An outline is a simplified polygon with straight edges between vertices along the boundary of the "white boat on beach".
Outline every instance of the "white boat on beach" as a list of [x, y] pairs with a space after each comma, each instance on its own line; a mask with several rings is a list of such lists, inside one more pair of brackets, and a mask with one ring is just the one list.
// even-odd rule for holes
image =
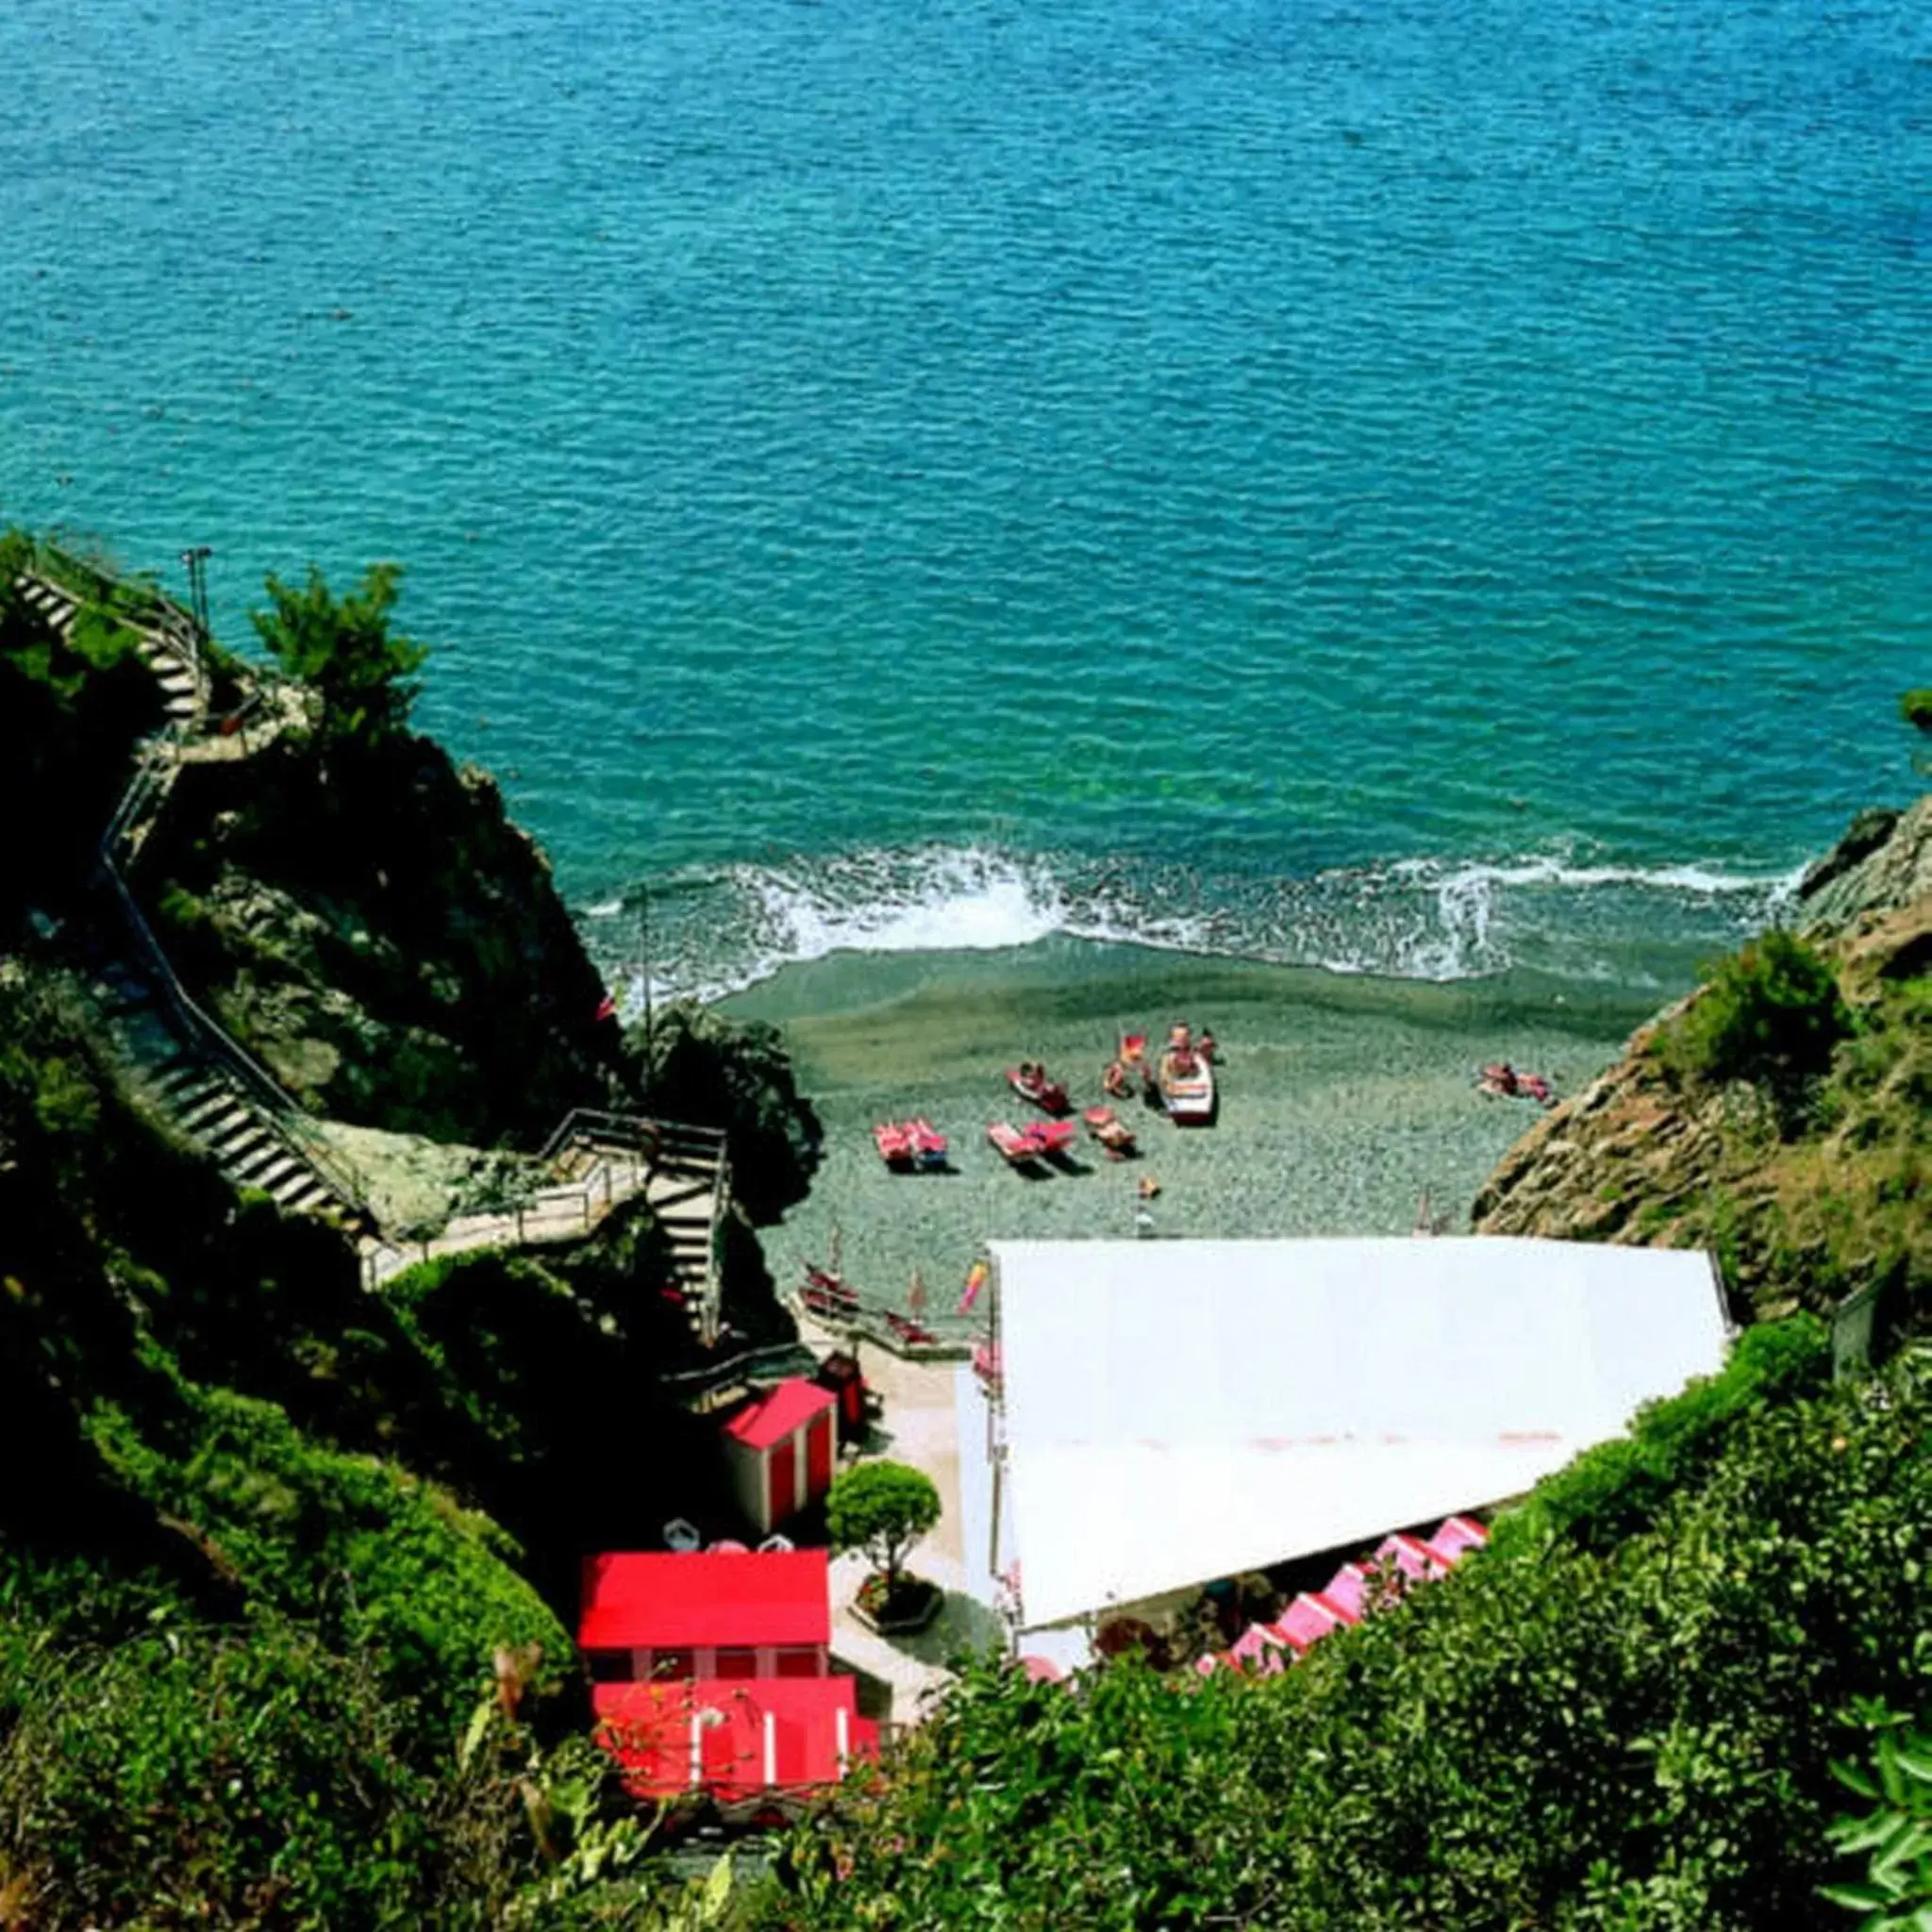
[[1168, 1114], [1176, 1124], [1205, 1124], [1212, 1123], [1217, 1104], [1213, 1071], [1208, 1058], [1195, 1045], [1186, 1025], [1176, 1025], [1172, 1031], [1166, 1049], [1159, 1058], [1158, 1075], [1160, 1097]]

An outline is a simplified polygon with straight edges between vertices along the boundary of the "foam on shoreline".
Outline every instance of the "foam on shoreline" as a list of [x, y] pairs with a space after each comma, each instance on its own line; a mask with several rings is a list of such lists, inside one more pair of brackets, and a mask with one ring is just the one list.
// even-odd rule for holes
[[1748, 874], [1691, 861], [1651, 867], [1598, 861], [1567, 848], [1489, 858], [1412, 858], [1298, 874], [1217, 874], [1149, 858], [935, 845], [692, 869], [649, 882], [647, 936], [636, 930], [644, 894], [607, 895], [583, 910], [587, 941], [621, 992], [640, 1001], [639, 944], [649, 953], [654, 994], [724, 998], [791, 966], [842, 953], [1001, 952], [1056, 936], [1200, 956], [1423, 981], [1456, 981], [1528, 969], [1579, 984], [1614, 984], [1654, 994], [1684, 978], [1696, 961], [1764, 925], [1788, 899], [1796, 876]]

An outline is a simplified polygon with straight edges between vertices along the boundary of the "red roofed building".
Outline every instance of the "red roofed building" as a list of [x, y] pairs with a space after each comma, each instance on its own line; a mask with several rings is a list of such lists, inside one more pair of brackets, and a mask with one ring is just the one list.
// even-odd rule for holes
[[829, 1488], [835, 1464], [838, 1398], [832, 1391], [802, 1377], [789, 1379], [738, 1411], [724, 1425], [726, 1456], [738, 1502], [761, 1533], [769, 1533]]
[[789, 1552], [608, 1553], [585, 1558], [578, 1641], [595, 1681], [607, 1684], [691, 1679], [811, 1679], [828, 1675], [830, 1629], [828, 1558], [823, 1549]]
[[599, 1742], [621, 1763], [627, 1788], [639, 1798], [668, 1797], [702, 1789], [725, 1805], [794, 1794], [839, 1780], [852, 1759], [877, 1757], [877, 1725], [857, 1715], [855, 1680], [842, 1675], [817, 1679], [735, 1684], [713, 1679], [674, 1683], [598, 1685], [592, 1688]]

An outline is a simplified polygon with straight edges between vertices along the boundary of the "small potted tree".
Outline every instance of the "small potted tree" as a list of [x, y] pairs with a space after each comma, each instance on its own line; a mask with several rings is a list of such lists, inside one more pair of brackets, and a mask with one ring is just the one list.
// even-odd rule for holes
[[944, 1592], [928, 1581], [911, 1576], [903, 1567], [912, 1546], [938, 1523], [941, 1501], [933, 1482], [920, 1471], [887, 1459], [861, 1462], [838, 1476], [827, 1494], [825, 1520], [836, 1550], [863, 1550], [875, 1566], [860, 1587], [854, 1607], [861, 1622], [882, 1635], [905, 1634], [926, 1627], [941, 1607]]

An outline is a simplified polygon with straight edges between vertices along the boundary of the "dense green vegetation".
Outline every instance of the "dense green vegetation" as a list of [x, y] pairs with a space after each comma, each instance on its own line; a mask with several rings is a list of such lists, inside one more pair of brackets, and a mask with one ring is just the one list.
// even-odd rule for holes
[[399, 590], [401, 572], [394, 564], [373, 565], [358, 589], [338, 599], [312, 564], [302, 586], [292, 588], [272, 574], [265, 581], [271, 607], [250, 613], [254, 628], [282, 674], [312, 693], [317, 709], [315, 733], [325, 743], [354, 752], [372, 750], [403, 731], [421, 686], [414, 676], [427, 658], [427, 647], [391, 631], [390, 620]]
[[1694, 1109], [1706, 1143], [1688, 1177], [1665, 1165], [1653, 1198], [1635, 1203], [1633, 1225], [1641, 1238], [1709, 1247], [1721, 1257], [1728, 1279], [1768, 1315], [1803, 1306], [1824, 1310], [1861, 1287], [1880, 1289], [1891, 1327], [1924, 1326], [1932, 1298], [1932, 1219], [1924, 1207], [1924, 1177], [1932, 1171], [1932, 986], [1918, 926], [1905, 921], [1881, 929], [1861, 951], [1834, 959], [1824, 980], [1812, 969], [1818, 954], [1790, 941], [1790, 969], [1760, 947], [1747, 948], [1655, 1043], [1650, 1054], [1675, 1106]]
[[1773, 1100], [1781, 1123], [1792, 1132], [1802, 1125], [1808, 1089], [1829, 1070], [1836, 1046], [1851, 1033], [1853, 1023], [1830, 962], [1812, 945], [1787, 931], [1772, 929], [1712, 966], [1700, 994], [1661, 1037], [1660, 1047], [1667, 1065], [1688, 1077], [1717, 1082], [1739, 1080], [1757, 1083]]
[[[1932, 1460], [1925, 1452], [1932, 1365], [1915, 1357], [1873, 1379], [1794, 1397], [1817, 1366], [1817, 1337], [1801, 1332], [1753, 1352], [1748, 1400], [1738, 1388], [1654, 1411], [1643, 1426], [1627, 1505], [1599, 1483], [1561, 1477], [1496, 1543], [1442, 1581], [1328, 1639], [1289, 1674], [1261, 1681], [1167, 1679], [1130, 1655], [1069, 1686], [1030, 1684], [1008, 1666], [974, 1664], [935, 1719], [866, 1790], [850, 1790], [791, 1839], [778, 1924], [810, 1927], [1262, 1925], [1282, 1928], [1553, 1928], [1740, 1932], [1819, 1924], [1818, 1886], [1842, 1874], [1827, 1828], [1845, 1805], [1829, 1762], [1861, 1752], [1860, 1711], [1923, 1707], [1932, 1674], [1924, 1552], [1932, 1546]], [[1675, 1468], [1669, 1491], [1651, 1481], [1654, 1456]]]
[[136, 739], [161, 722], [159, 692], [135, 653], [132, 635], [103, 602], [88, 602], [64, 641], [25, 600], [18, 581], [23, 572], [42, 562], [37, 547], [21, 532], [0, 532], [0, 811], [9, 834], [0, 841], [0, 944], [6, 943], [29, 905], [57, 915], [66, 908], [90, 871], [91, 855], [123, 786]]
[[[572, 1848], [600, 1843], [625, 1807], [595, 1759], [561, 1742], [581, 1723], [581, 1689], [567, 1635], [583, 1549], [641, 1542], [708, 1490], [701, 1427], [653, 1392], [653, 1370], [683, 1333], [635, 1283], [648, 1224], [613, 1220], [591, 1244], [548, 1264], [494, 1255], [418, 1271], [372, 1298], [339, 1237], [230, 1191], [214, 1170], [131, 1104], [58, 981], [0, 966], [0, 1452], [20, 1477], [0, 1491], [0, 1897], [31, 1898], [30, 1924], [453, 1924], [577, 1923]], [[529, 1694], [530, 1725], [463, 1757], [460, 1740], [508, 1658]], [[618, 1924], [652, 1923], [629, 1892], [606, 1897]], [[564, 1821], [536, 1831], [525, 1786]]]

